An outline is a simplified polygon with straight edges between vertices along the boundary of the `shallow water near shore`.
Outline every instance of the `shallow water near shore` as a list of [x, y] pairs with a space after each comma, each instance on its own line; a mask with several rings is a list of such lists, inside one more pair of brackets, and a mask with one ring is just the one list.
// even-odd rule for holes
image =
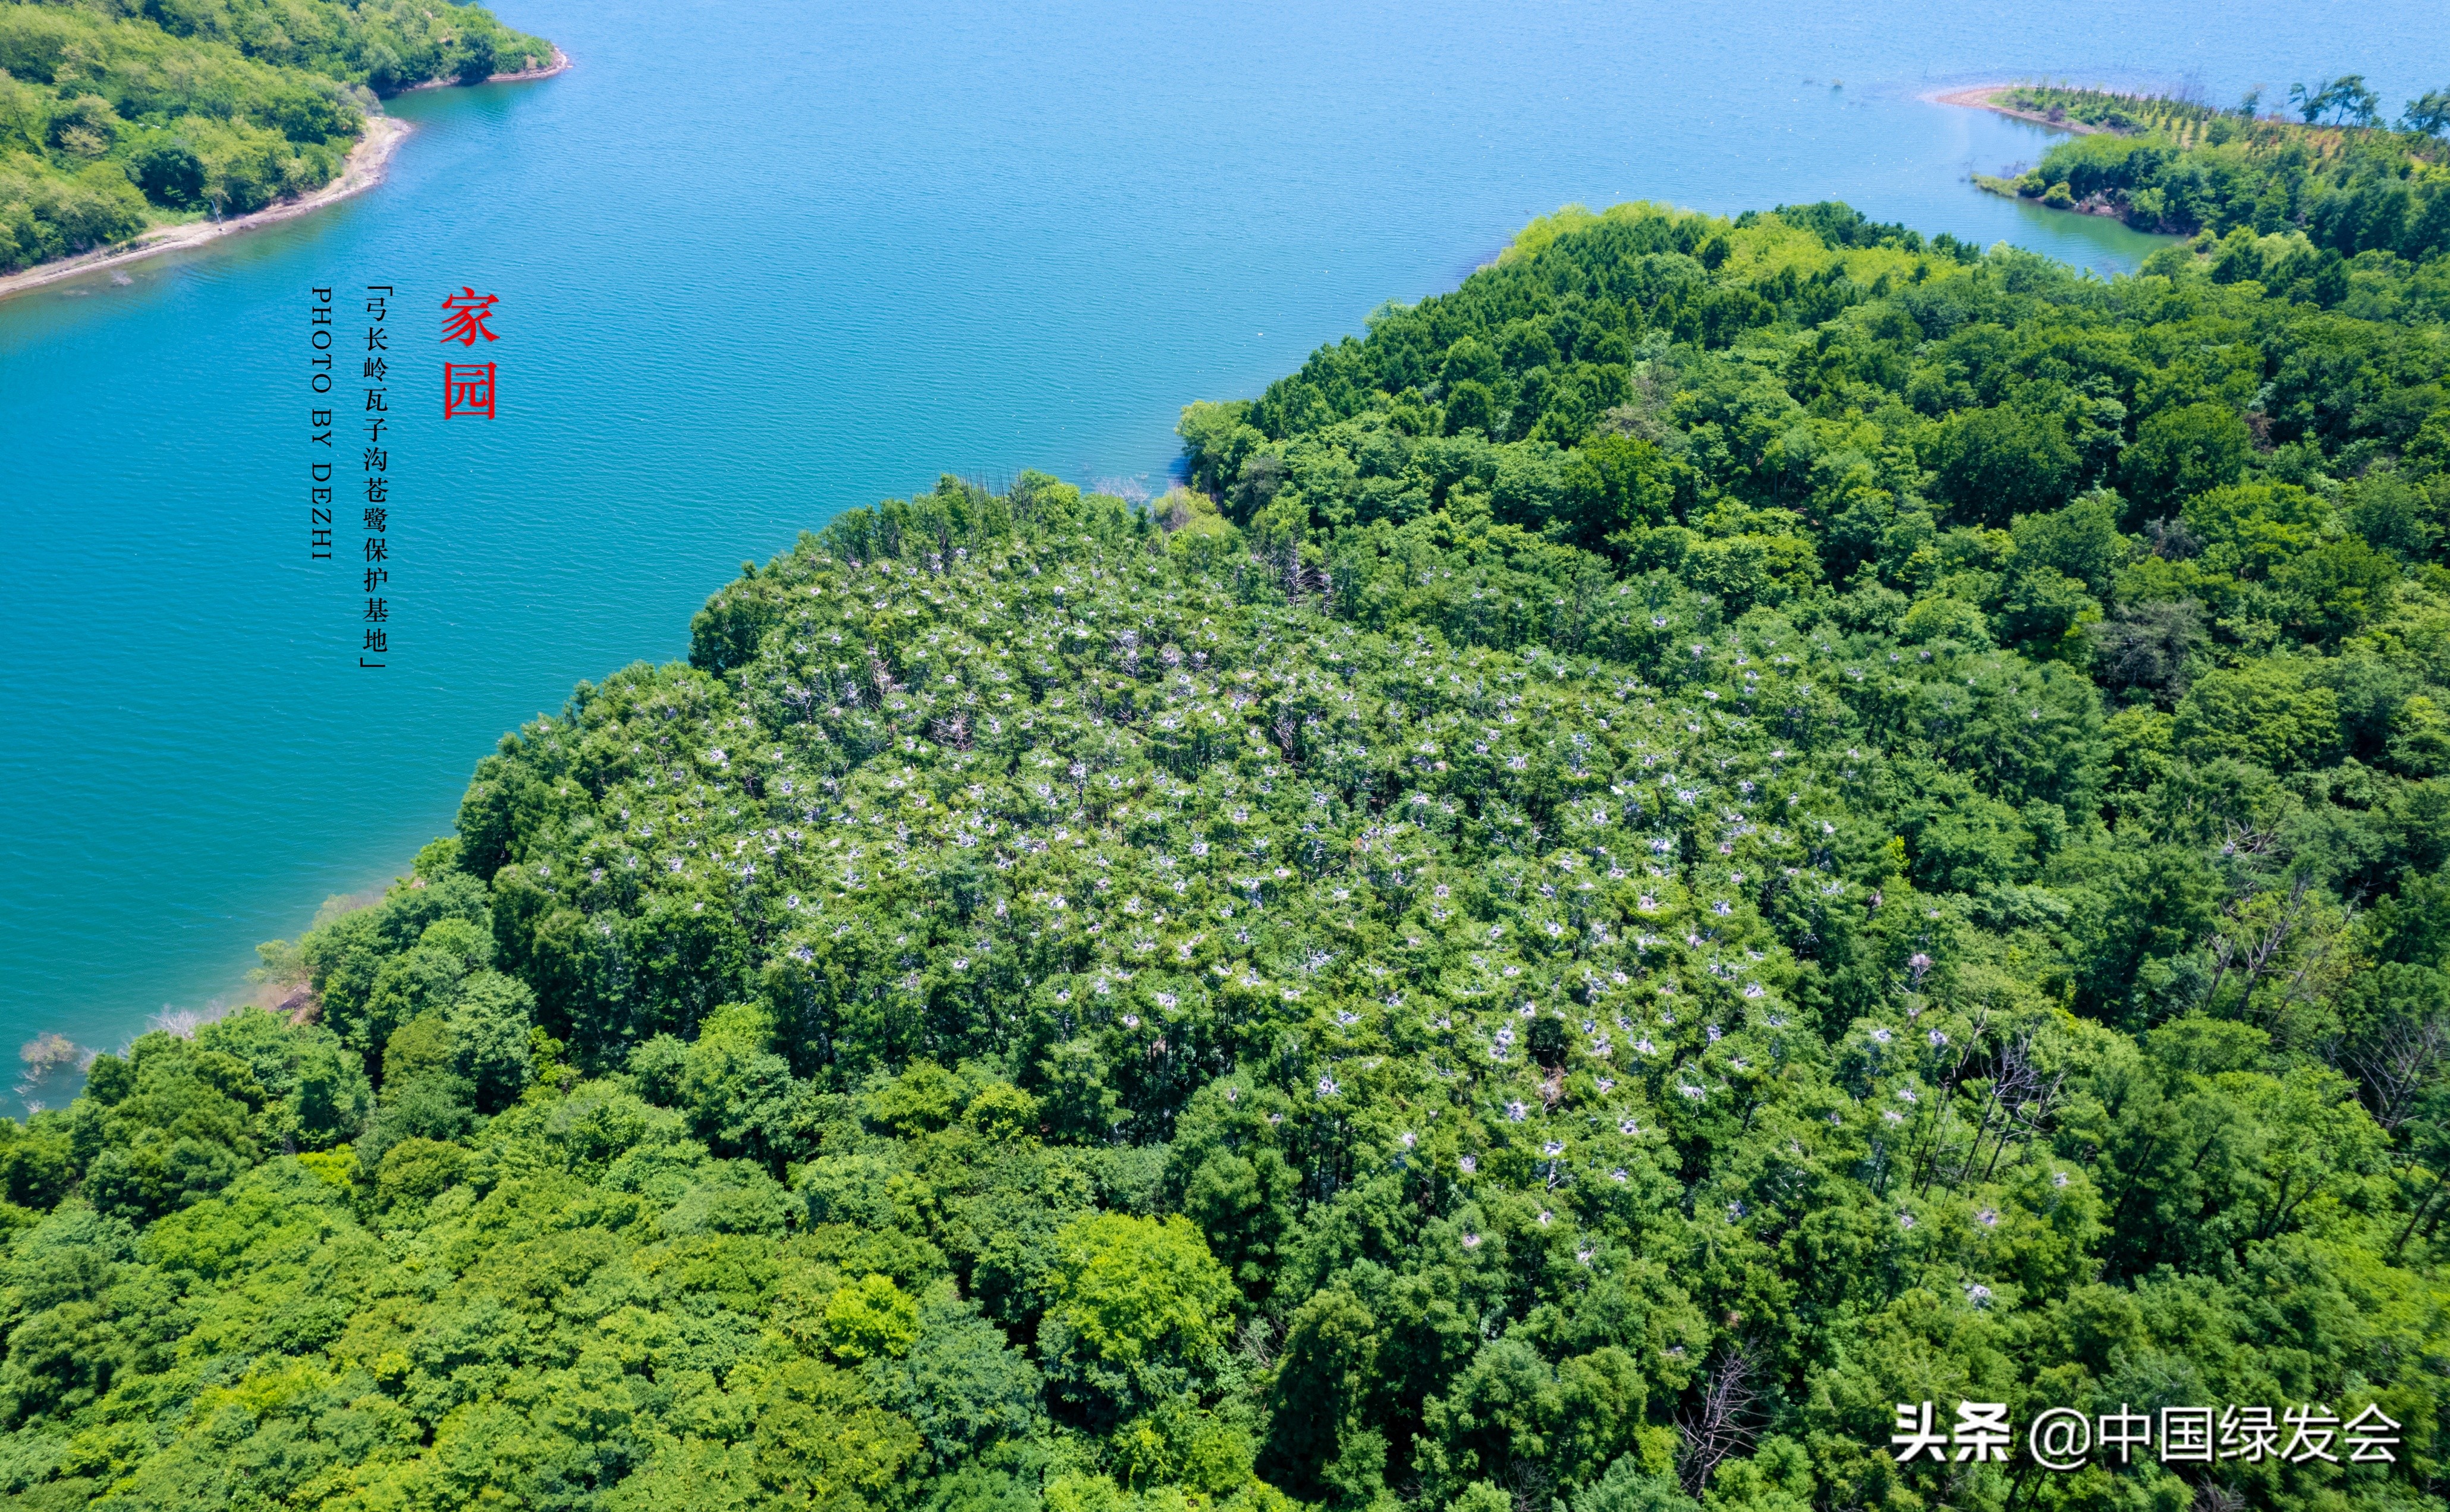
[[[2027, 246], [2105, 273], [2133, 266], [2159, 240], [1981, 194], [1964, 179], [2040, 156], [2042, 128], [1920, 98], [1951, 85], [2035, 75], [2200, 90], [2217, 103], [2298, 78], [2362, 70], [2390, 103], [2450, 80], [2450, 40], [2430, 5], [2361, 7], [2356, 36], [2303, 5], [1936, 9], [1896, 1], [1761, 6], [1731, 17], [1660, 6], [1235, 5], [1178, 17], [1102, 0], [1014, 10], [963, 0], [868, 9], [761, 0], [679, 10], [624, 0], [498, 0], [503, 19], [558, 41], [576, 67], [544, 83], [432, 91], [392, 103], [418, 128], [377, 190], [301, 221], [0, 303], [0, 639], [10, 716], [0, 729], [0, 1043], [56, 1032], [88, 1048], [116, 1045], [166, 1009], [198, 1011], [239, 991], [256, 940], [299, 934], [324, 897], [376, 887], [449, 822], [473, 766], [507, 726], [558, 707], [574, 680], [685, 652], [689, 614], [747, 557], [765, 558], [842, 510], [958, 472], [999, 481], [1028, 466], [1122, 491], [1163, 488], [1183, 401], [1251, 395], [1381, 303], [1449, 289], [1535, 213], [1643, 197], [1723, 213], [1832, 197], [1927, 231]], [[392, 665], [360, 671], [357, 567], [305, 560], [307, 291], [366, 285], [393, 284], [405, 410], [392, 432]], [[464, 283], [498, 296], [498, 417], [441, 420], [438, 301]], [[30, 1092], [56, 1102], [73, 1069]]]

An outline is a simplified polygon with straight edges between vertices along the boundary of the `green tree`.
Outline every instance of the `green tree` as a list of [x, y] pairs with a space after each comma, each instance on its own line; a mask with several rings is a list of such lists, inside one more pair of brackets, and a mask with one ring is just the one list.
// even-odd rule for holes
[[2275, 770], [2286, 770], [2319, 760], [2335, 746], [2341, 735], [2337, 698], [2330, 688], [2309, 686], [2299, 665], [2276, 657], [2205, 673], [2177, 705], [2175, 733], [2180, 750], [2197, 761], [2224, 758], [2251, 761]]
[[2432, 136], [2450, 135], [2450, 89], [2436, 89], [2407, 102], [2400, 123], [2401, 129]]
[[1950, 417], [1939, 428], [1930, 450], [1936, 494], [1950, 506], [1948, 517], [1956, 523], [2005, 527], [2016, 515], [2055, 510], [2067, 502], [2077, 477], [2078, 458], [2055, 418], [2031, 417], [2005, 407], [1965, 411]]
[[1086, 1394], [1087, 1403], [1125, 1408], [1171, 1398], [1206, 1381], [1226, 1340], [1236, 1295], [1230, 1278], [1191, 1225], [1178, 1215], [1157, 1220], [1105, 1212], [1073, 1221], [1056, 1234], [1056, 1260], [1040, 1347], [1055, 1384]]
[[2250, 436], [2243, 420], [2226, 406], [2202, 401], [2157, 413], [2141, 422], [2134, 442], [2122, 453], [2119, 465], [2120, 483], [2140, 518], [2170, 514], [2191, 495], [2236, 482], [2250, 450]]
[[149, 202], [173, 209], [191, 209], [203, 206], [205, 195], [205, 165], [200, 157], [185, 144], [166, 138], [153, 140], [136, 150], [127, 163], [129, 177]]
[[1197, 401], [1184, 407], [1176, 433], [1183, 440], [1192, 486], [1214, 495], [1221, 495], [1239, 474], [1242, 464], [1265, 444], [1267, 436], [1248, 422], [1249, 404], [1239, 401], [1224, 403]]

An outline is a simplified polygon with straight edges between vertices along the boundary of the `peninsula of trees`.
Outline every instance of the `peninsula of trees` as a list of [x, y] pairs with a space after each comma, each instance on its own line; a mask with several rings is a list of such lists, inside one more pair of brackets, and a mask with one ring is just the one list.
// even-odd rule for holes
[[419, 0], [8, 0], [0, 5], [0, 274], [127, 239], [152, 224], [185, 219], [242, 215], [321, 186], [336, 178], [379, 97], [435, 80], [473, 81], [544, 66], [554, 54], [549, 42], [503, 28], [483, 7]]
[[[829, 1508], [829, 1512], [1803, 1512], [1803, 1508], [2440, 1508], [2450, 1231], [2450, 291], [2434, 263], [2363, 248], [2303, 286], [2180, 244], [2112, 282], [1818, 205], [1722, 220], [1638, 205], [1545, 220], [1453, 294], [1387, 310], [1252, 401], [1193, 404], [1181, 418], [1190, 485], [1140, 511], [1031, 473], [1001, 494], [958, 482], [848, 514], [713, 594], [683, 664], [620, 669], [479, 762], [457, 824], [378, 904], [264, 949], [268, 978], [311, 990], [297, 1024], [254, 1010], [98, 1059], [83, 1097], [0, 1131], [0, 1493], [11, 1507]], [[1897, 1461], [1898, 1402], [2106, 1413], [2227, 1404], [2401, 1425], [2395, 1461], [2110, 1458], [2057, 1475], [2027, 1462]]]
[[[2260, 96], [2249, 96], [2235, 111], [2163, 97], [2042, 86], [2020, 86], [1994, 92], [1992, 105], [2027, 118], [2061, 124], [2081, 134], [2052, 146], [2035, 165], [2013, 179], [1975, 178], [1986, 188], [2060, 208], [2115, 216], [2140, 230], [2186, 235], [2300, 236], [2310, 250], [2348, 257], [2378, 249], [2418, 262], [2450, 250], [2450, 98], [2447, 88], [2407, 102], [2394, 127], [2383, 123], [2379, 100], [2361, 77], [2353, 75], [2290, 90], [2299, 120], [2263, 114]], [[2315, 276], [2317, 260], [2309, 260], [2303, 276]]]

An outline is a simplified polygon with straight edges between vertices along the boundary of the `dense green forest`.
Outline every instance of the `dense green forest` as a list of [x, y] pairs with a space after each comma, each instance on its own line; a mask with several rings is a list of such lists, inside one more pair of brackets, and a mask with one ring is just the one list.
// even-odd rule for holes
[[2409, 100], [2394, 129], [2381, 123], [2379, 99], [2354, 75], [2291, 90], [2303, 123], [2262, 115], [2256, 95], [2233, 112], [2174, 99], [2044, 86], [2020, 86], [1998, 93], [2001, 106], [2092, 130], [2053, 145], [2035, 165], [2013, 179], [1976, 178], [1983, 185], [2062, 208], [2115, 215], [2142, 230], [2228, 238], [2252, 265], [2290, 261], [2289, 280], [2322, 278], [2340, 260], [2376, 249], [2419, 262], [2450, 249], [2450, 88]]
[[[1543, 221], [1453, 294], [1385, 310], [1256, 398], [1184, 411], [1189, 485], [1140, 510], [1030, 473], [1001, 494], [959, 482], [847, 515], [717, 591], [694, 621], [687, 664], [629, 667], [500, 741], [441, 839], [379, 902], [263, 949], [269, 988], [309, 987], [297, 1025], [256, 1009], [100, 1058], [71, 1106], [0, 1128], [0, 1494], [10, 1507], [823, 1507], [834, 1512], [1801, 1512], [1801, 1508], [2439, 1508], [2450, 1377], [2450, 267], [2362, 251], [2323, 298], [2289, 298], [2181, 245], [2116, 282], [1811, 206], [1725, 221], [1635, 205]], [[2115, 1454], [2047, 1473], [2023, 1452], [2035, 1414], [2231, 1406], [2401, 1428], [2394, 1461], [2227, 1436], [2209, 1464]], [[2010, 1460], [1899, 1461], [1897, 1404], [2001, 1403], [2019, 1434]]]
[[479, 6], [390, 0], [14, 0], [0, 4], [0, 273], [126, 239], [163, 218], [241, 214], [321, 186], [335, 178], [377, 98], [434, 79], [475, 80], [535, 66], [553, 55], [550, 43], [505, 29]]

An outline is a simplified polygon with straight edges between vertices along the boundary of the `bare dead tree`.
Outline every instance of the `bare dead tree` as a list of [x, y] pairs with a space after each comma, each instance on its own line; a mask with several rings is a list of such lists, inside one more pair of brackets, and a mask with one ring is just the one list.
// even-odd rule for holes
[[2267, 1019], [2275, 1021], [2289, 1004], [2300, 999], [2310, 975], [2328, 963], [2334, 946], [2341, 940], [2348, 938], [2358, 911], [2355, 903], [2350, 903], [2343, 912], [2337, 928], [2321, 935], [2317, 947], [2308, 955], [2303, 958], [2277, 1002], [2265, 1014]]
[[934, 720], [932, 727], [933, 737], [938, 744], [956, 750], [969, 750], [972, 745], [972, 732], [965, 713], [957, 711], [951, 715]]
[[[2393, 1255], [2400, 1253], [2421, 1223], [2433, 1214], [2434, 1208], [2445, 1186], [2450, 1186], [2450, 1165], [2444, 1165], [2436, 1174], [2435, 1183], [2414, 1206], [2407, 1223], [2400, 1232], [2394, 1244]], [[2433, 1215], [2425, 1231], [2428, 1241], [2440, 1219]]]
[[[1981, 1158], [1982, 1147], [1986, 1139], [1993, 1137], [2009, 1120], [2001, 1102], [2008, 1092], [2007, 1083], [2010, 1077], [2006, 1048], [2003, 1047], [1979, 1113], [1973, 1121], [1973, 1134], [1962, 1157], [1944, 1172], [1944, 1184], [1953, 1188], [1965, 1180]], [[1935, 1175], [1938, 1174], [1939, 1161], [1935, 1160]]]
[[2198, 1485], [2191, 1506], [2191, 1512], [2243, 1512], [2246, 1502], [2243, 1495], [2223, 1485], [2218, 1482], [2207, 1480]]
[[1744, 1344], [1731, 1342], [1707, 1378], [1701, 1398], [1691, 1408], [1679, 1414], [1676, 1425], [1682, 1451], [1680, 1457], [1680, 1479], [1688, 1495], [1699, 1498], [1719, 1463], [1750, 1448], [1758, 1433], [1746, 1421], [1758, 1396], [1751, 1384], [1754, 1367]]
[[[2213, 1001], [2225, 977], [2234, 967], [2244, 970], [2246, 977], [2245, 992], [2249, 998], [2256, 982], [2303, 920], [2304, 898], [2310, 880], [2302, 874], [2293, 883], [2287, 904], [2279, 917], [2256, 940], [2243, 947], [2216, 931], [2208, 943], [2217, 965], [2213, 978], [2203, 998], [2207, 1004]], [[2226, 911], [2233, 918], [2246, 898], [2239, 898]]]
[[1519, 1459], [1510, 1464], [1507, 1477], [1512, 1487], [1512, 1512], [1549, 1512], [1555, 1504], [1553, 1477], [1546, 1465], [1536, 1460]]
[[1263, 1312], [1253, 1316], [1243, 1327], [1236, 1341], [1242, 1356], [1261, 1370], [1274, 1363], [1281, 1332], [1279, 1325]]
[[[1949, 1132], [1960, 1116], [1954, 1113], [1956, 1095], [1968, 1068], [1981, 1048], [1989, 1016], [1985, 1008], [1958, 1051], [1956, 1060], [1941, 1078], [1940, 1096], [1931, 1119], [1927, 1145], [1915, 1157], [1915, 1167], [1920, 1172], [1919, 1190], [1927, 1191], [1935, 1181], [1953, 1189], [1969, 1173], [1977, 1155], [1983, 1127], [1977, 1122], [1974, 1138], [1958, 1160], [1950, 1162]], [[1928, 968], [1928, 958], [1916, 957], [1923, 963], [1915, 968], [1915, 982]], [[1919, 1010], [1909, 1009], [1910, 1018]]]
[[1280, 587], [1285, 593], [1290, 606], [1298, 607], [1301, 602], [1305, 579], [1304, 568], [1300, 560], [1298, 547], [1290, 541], [1279, 544], [1272, 568]]
[[2417, 1097], [2450, 1055], [2450, 1025], [2440, 1015], [2429, 1014], [2420, 1017], [2393, 1016], [2378, 1032], [2359, 1041], [2343, 1057], [2362, 1082], [2374, 1120], [2386, 1130], [2397, 1130], [2413, 1113]]
[[2038, 1134], [2056, 1097], [2062, 1076], [2046, 1081], [2031, 1058], [2032, 1035], [2030, 1031], [2003, 1047], [1993, 1098], [2001, 1115], [1990, 1162], [1985, 1167], [1982, 1181], [1989, 1181], [2012, 1136], [2021, 1129], [2027, 1141]]

